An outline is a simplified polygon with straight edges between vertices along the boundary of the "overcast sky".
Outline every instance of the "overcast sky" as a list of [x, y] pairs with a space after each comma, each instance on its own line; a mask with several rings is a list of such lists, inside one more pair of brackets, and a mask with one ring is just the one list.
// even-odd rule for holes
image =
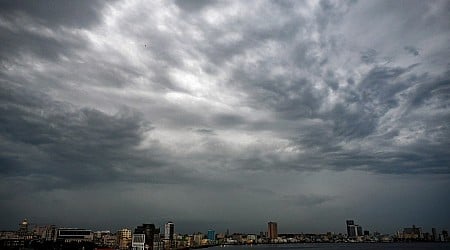
[[169, 220], [175, 221], [176, 232], [189, 233], [213, 228], [217, 231], [248, 232], [267, 231], [267, 221], [278, 221], [279, 232], [345, 232], [345, 219], [353, 219], [366, 230], [388, 233], [415, 224], [430, 232], [432, 227], [450, 229], [450, 1], [204, 1], [1, 1], [0, 10], [0, 229], [16, 229], [24, 217], [32, 223], [98, 229], [134, 228], [141, 223], [155, 223], [158, 227]]

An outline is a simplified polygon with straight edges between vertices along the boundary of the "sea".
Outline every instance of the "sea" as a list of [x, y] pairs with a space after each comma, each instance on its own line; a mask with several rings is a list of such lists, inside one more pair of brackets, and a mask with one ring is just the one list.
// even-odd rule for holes
[[413, 242], [411, 243], [310, 243], [288, 244], [270, 244], [248, 245], [229, 245], [221, 247], [217, 247], [209, 248], [207, 249], [220, 250], [267, 250], [271, 249], [280, 250], [299, 250], [303, 249], [310, 250], [342, 250], [346, 249], [355, 250], [367, 250], [365, 249], [374, 250], [411, 250], [441, 250], [445, 249], [450, 250], [450, 243], [431, 243]]

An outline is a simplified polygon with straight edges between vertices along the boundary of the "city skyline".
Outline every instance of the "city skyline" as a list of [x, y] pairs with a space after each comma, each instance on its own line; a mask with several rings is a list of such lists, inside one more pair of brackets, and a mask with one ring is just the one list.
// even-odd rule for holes
[[391, 233], [412, 224], [428, 228], [450, 228], [450, 201], [447, 197], [450, 190], [450, 31], [449, 23], [450, 0], [348, 1], [149, 1], [131, 0], [127, 1], [1, 1], [0, 10], [0, 229], [15, 229], [23, 217], [40, 223], [92, 228], [102, 227], [117, 229], [149, 222], [164, 230], [164, 224], [172, 220], [180, 232], [206, 230], [242, 232], [265, 231], [270, 220], [278, 223], [278, 232], [346, 232], [345, 220], [353, 220], [358, 224], [349, 228], [358, 234], [358, 225], [370, 225], [370, 230]]
[[208, 229], [207, 233], [203, 232], [197, 232], [186, 234], [175, 233], [175, 222], [167, 222], [164, 226], [164, 231], [152, 223], [144, 223], [136, 227], [133, 231], [128, 228], [122, 228], [116, 232], [108, 230], [94, 230], [82, 228], [62, 228], [55, 225], [32, 225], [25, 218], [20, 224], [19, 230], [7, 231], [0, 230], [0, 248], [11, 249], [96, 249], [137, 250], [190, 249], [232, 245], [242, 245], [289, 244], [301, 243], [304, 249], [306, 243], [323, 243], [327, 244], [334, 243], [339, 245], [351, 243], [362, 243], [366, 244], [391, 243], [395, 244], [402, 243], [421, 242], [446, 244], [450, 241], [448, 230], [432, 228], [430, 232], [414, 225], [402, 229], [393, 234], [387, 234], [378, 232], [362, 231], [360, 226], [355, 224], [353, 220], [346, 220], [347, 234], [333, 232], [311, 233], [284, 233], [278, 234], [276, 222], [271, 221], [267, 223], [267, 231], [257, 233], [221, 232], [217, 233], [212, 229]]
[[[123, 225], [116, 228], [108, 228], [104, 226], [93, 228], [83, 226], [57, 225], [53, 223], [42, 223], [31, 221], [26, 218], [19, 223], [17, 228], [11, 229], [0, 228], [0, 232], [15, 232], [21, 235], [28, 232], [32, 232], [39, 228], [46, 227], [57, 229], [71, 229], [88, 230], [94, 232], [117, 232], [118, 235], [127, 235], [126, 231], [132, 233], [132, 228], [135, 228], [134, 233], [141, 234], [147, 230], [147, 233], [160, 235], [161, 241], [169, 242], [173, 239], [174, 235], [190, 235], [200, 233], [205, 235], [208, 239], [212, 240], [211, 232], [230, 236], [237, 234], [242, 234], [257, 235], [272, 240], [276, 239], [281, 235], [285, 236], [288, 235], [313, 234], [327, 234], [331, 233], [337, 235], [345, 235], [350, 238], [355, 238], [367, 235], [373, 235], [375, 234], [389, 236], [394, 236], [403, 230], [410, 229], [416, 229], [420, 230], [420, 234], [433, 232], [436, 235], [437, 230], [448, 232], [447, 228], [433, 227], [428, 228], [421, 226], [417, 226], [413, 223], [409, 225], [398, 225], [397, 230], [392, 232], [385, 232], [376, 230], [370, 225], [357, 225], [353, 219], [347, 219], [343, 225], [342, 230], [334, 231], [330, 230], [318, 231], [311, 231], [305, 230], [295, 231], [278, 231], [278, 222], [272, 221], [265, 222], [265, 229], [257, 229], [249, 231], [232, 231], [229, 227], [223, 230], [218, 228], [213, 224], [207, 229], [187, 229], [179, 230], [178, 225], [175, 231], [175, 224], [172, 220], [161, 224], [148, 221], [141, 225]], [[186, 228], [182, 226], [181, 228]]]

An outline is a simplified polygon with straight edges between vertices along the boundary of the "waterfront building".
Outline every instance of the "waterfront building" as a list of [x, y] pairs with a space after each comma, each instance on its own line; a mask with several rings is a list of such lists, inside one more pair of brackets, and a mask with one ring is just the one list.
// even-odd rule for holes
[[355, 220], [347, 220], [346, 222], [347, 230], [347, 234], [348, 238], [356, 238], [359, 236], [363, 236], [363, 231], [361, 226], [355, 224], [354, 221]]
[[84, 242], [93, 242], [93, 234], [91, 230], [74, 228], [61, 228], [59, 229], [58, 230], [57, 239], [58, 241], [62, 241], [66, 243], [75, 242], [79, 243]]
[[269, 239], [273, 240], [278, 238], [278, 236], [277, 223], [275, 222], [268, 222], [268, 235]]
[[436, 228], [432, 228], [432, 240], [434, 241], [438, 241], [439, 239], [439, 235], [437, 233]]
[[413, 228], [404, 228], [403, 231], [402, 238], [408, 240], [412, 240], [423, 239], [423, 237], [422, 228], [418, 227], [417, 228], [414, 224], [412, 227]]
[[446, 230], [442, 230], [442, 235], [441, 233], [442, 238], [441, 236], [441, 241], [447, 241], [449, 240], [448, 231]]
[[208, 240], [213, 241], [217, 240], [216, 239], [216, 236], [215, 231], [210, 229], [209, 231], [208, 229], [207, 236]]
[[201, 233], [197, 233], [193, 235], [193, 246], [201, 246], [202, 242], [203, 238], [204, 240], [204, 235]]

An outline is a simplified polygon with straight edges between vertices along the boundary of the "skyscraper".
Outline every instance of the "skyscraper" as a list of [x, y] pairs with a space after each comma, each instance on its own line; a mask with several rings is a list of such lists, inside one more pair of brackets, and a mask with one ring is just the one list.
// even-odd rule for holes
[[352, 226], [354, 225], [354, 221], [352, 220], [348, 220], [346, 221], [347, 231], [347, 235], [349, 238], [352, 233], [351, 230], [352, 232]]
[[215, 231], [210, 229], [211, 230], [208, 230], [207, 234], [208, 240], [213, 241], [215, 241], [216, 234], [215, 236]]
[[174, 223], [172, 222], [167, 222], [165, 225], [165, 229], [164, 238], [167, 242], [168, 241], [170, 248], [174, 247]]
[[269, 239], [276, 239], [278, 238], [277, 223], [275, 222], [268, 222], [268, 235]]
[[361, 226], [357, 225], [355, 225], [353, 220], [348, 220], [346, 221], [347, 231], [347, 236], [350, 238], [355, 238], [363, 235], [363, 231]]
[[165, 225], [165, 230], [164, 239], [169, 240], [173, 240], [174, 234], [174, 223], [172, 222], [167, 222]]

